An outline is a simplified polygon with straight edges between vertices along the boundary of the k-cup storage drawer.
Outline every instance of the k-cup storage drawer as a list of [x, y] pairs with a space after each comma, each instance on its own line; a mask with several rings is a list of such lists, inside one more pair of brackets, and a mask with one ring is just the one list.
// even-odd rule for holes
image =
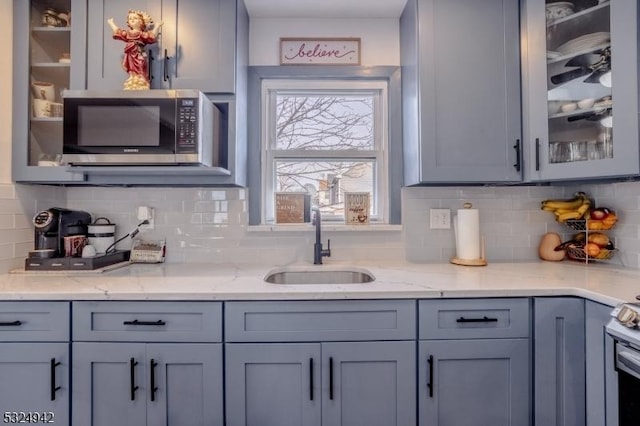
[[293, 301], [271, 302], [226, 302], [225, 307], [225, 340], [229, 342], [288, 342], [311, 341], [354, 341], [377, 340], [408, 340], [416, 338], [415, 301], [407, 300], [365, 300], [358, 301]]
[[419, 329], [419, 339], [466, 339], [489, 338], [505, 338], [528, 337], [529, 333], [530, 304], [528, 298], [514, 298], [512, 299], [443, 299], [424, 300], [418, 301]]
[[220, 342], [222, 338], [222, 302], [150, 302], [144, 301], [118, 302], [74, 302], [72, 306], [73, 320], [73, 341], [125, 341], [148, 342]]
[[70, 341], [70, 307], [68, 302], [41, 302], [14, 301], [10, 302], [0, 302], [0, 342], [41, 342], [46, 341], [55, 342]]

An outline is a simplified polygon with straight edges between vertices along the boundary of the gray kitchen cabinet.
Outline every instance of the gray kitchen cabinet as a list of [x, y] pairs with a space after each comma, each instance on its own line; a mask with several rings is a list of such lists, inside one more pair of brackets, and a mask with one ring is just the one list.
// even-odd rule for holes
[[[607, 394], [612, 392], [610, 381], [607, 377], [615, 374], [613, 363], [607, 363], [607, 353], [613, 353], [613, 339], [606, 334], [604, 327], [611, 318], [610, 314], [613, 308], [610, 306], [586, 300], [585, 305], [585, 321], [586, 375], [585, 379], [586, 391], [586, 426], [614, 425], [618, 423], [608, 422], [606, 420], [617, 413], [608, 413], [606, 404]], [[614, 405], [610, 405], [609, 410], [613, 411], [618, 408]]]
[[[124, 1], [80, 0], [14, 0], [13, 88], [12, 177], [15, 182], [36, 183], [74, 183], [80, 185], [245, 185], [247, 156], [246, 97], [248, 54], [248, 15], [243, 1], [227, 0], [163, 0], [148, 0], [134, 7], [149, 12], [155, 20], [165, 22], [159, 42], [149, 48], [153, 75], [152, 87], [160, 89], [200, 89], [223, 110], [222, 126], [225, 137], [221, 152], [222, 168], [141, 166], [87, 167], [70, 167], [60, 162], [63, 150], [63, 117], [34, 117], [32, 81], [53, 82], [56, 103], [62, 103], [61, 89], [121, 90], [127, 74], [120, 67], [124, 43], [112, 39], [106, 20], [112, 16], [120, 27], [126, 27], [127, 11], [135, 6]], [[49, 8], [73, 12], [71, 26], [50, 28], [42, 24], [43, 13]], [[70, 53], [71, 60], [59, 61], [63, 53]]]
[[552, 298], [534, 298], [534, 390], [534, 411], [535, 425], [543, 426], [574, 426], [585, 425], [585, 314], [584, 299], [556, 297]]
[[226, 408], [226, 425], [231, 426], [239, 425], [272, 426], [321, 426], [320, 361], [320, 345], [316, 343], [240, 343], [232, 344], [227, 343], [225, 347], [225, 367], [227, 380], [225, 388]]
[[457, 426], [494, 425], [507, 425], [518, 426], [531, 424], [530, 383], [529, 299], [475, 299], [427, 300], [419, 301], [418, 396], [419, 426], [452, 424]]
[[[136, 4], [136, 8], [148, 12], [156, 23], [163, 22], [157, 43], [146, 47], [150, 63], [151, 87], [157, 89], [198, 89], [205, 92], [226, 93], [235, 93], [236, 76], [236, 0], [146, 0]], [[120, 0], [88, 0], [87, 75], [87, 88], [93, 90], [121, 90], [127, 76], [121, 66], [124, 44], [112, 38], [112, 30], [107, 24], [107, 18], [113, 18], [120, 28], [126, 28], [127, 11], [133, 7], [130, 1]]]
[[424, 426], [449, 424], [459, 426], [492, 425], [508, 425], [517, 426], [530, 424], [529, 400], [530, 396], [529, 382], [529, 339], [473, 339], [471, 340], [446, 340], [434, 341], [428, 340], [419, 342], [419, 425]]
[[74, 322], [72, 349], [74, 353], [72, 371], [73, 390], [72, 397], [72, 418], [74, 423], [93, 426], [120, 424], [143, 425], [223, 425], [223, 361], [221, 337], [221, 304], [210, 302], [77, 302], [73, 304]]
[[[403, 300], [399, 301], [249, 302], [228, 302], [225, 309], [226, 321], [225, 367], [226, 425], [286, 425], [360, 425], [401, 426], [415, 424], [416, 379], [415, 368], [415, 302]], [[343, 341], [349, 335], [352, 341]]]
[[540, 0], [525, 0], [524, 8], [523, 30], [527, 37], [523, 40], [526, 50], [523, 60], [523, 109], [525, 143], [526, 181], [537, 181], [605, 178], [637, 175], [640, 171], [640, 154], [637, 107], [638, 103], [638, 22], [638, 3], [634, 1], [576, 1], [569, 3], [572, 8], [557, 19], [546, 20], [546, 7], [553, 7]]
[[433, 183], [518, 182], [521, 177], [520, 33], [519, 0], [409, 0], [401, 16], [400, 29], [402, 78], [405, 184]]
[[120, 343], [73, 342], [73, 423], [93, 426], [108, 425], [219, 425], [223, 425], [222, 402], [222, 344], [158, 343]]
[[69, 407], [70, 397], [69, 374], [70, 369], [69, 330], [69, 302], [0, 302], [0, 378], [0, 413], [3, 423], [44, 423], [69, 424]]
[[394, 342], [253, 343], [230, 343], [225, 345], [226, 361], [226, 397], [227, 425], [276, 425], [280, 426], [321, 425], [406, 425], [415, 424], [415, 341]]
[[[62, 104], [61, 90], [71, 88], [84, 89], [84, 71], [85, 55], [84, 36], [86, 25], [82, 18], [86, 12], [86, 0], [13, 0], [14, 34], [13, 38], [12, 131], [12, 179], [16, 182], [82, 182], [83, 174], [68, 171], [65, 167], [56, 166], [62, 154], [62, 142], [63, 126], [60, 108]], [[48, 8], [61, 13], [70, 11], [75, 17], [68, 27], [60, 21], [54, 24], [61, 26], [47, 26], [44, 21]], [[40, 87], [46, 86], [50, 89], [42, 92], [35, 87], [34, 82], [40, 82]]]

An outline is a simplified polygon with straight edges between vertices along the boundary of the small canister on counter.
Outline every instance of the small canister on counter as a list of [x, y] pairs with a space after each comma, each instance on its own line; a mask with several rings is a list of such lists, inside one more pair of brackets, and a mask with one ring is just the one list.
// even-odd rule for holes
[[[88, 229], [87, 235], [90, 245], [94, 246], [98, 255], [105, 254], [107, 249], [108, 249], [115, 243], [115, 231], [116, 225], [111, 223], [106, 217], [98, 217], [93, 223], [88, 225], [87, 231]], [[111, 250], [116, 249], [113, 246]], [[103, 223], [99, 222], [103, 221]]]

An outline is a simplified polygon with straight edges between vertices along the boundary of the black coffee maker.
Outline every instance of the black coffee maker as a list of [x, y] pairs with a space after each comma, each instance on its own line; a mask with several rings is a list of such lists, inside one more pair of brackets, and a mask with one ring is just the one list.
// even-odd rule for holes
[[82, 211], [54, 207], [38, 213], [33, 219], [35, 230], [34, 240], [36, 252], [47, 252], [49, 257], [63, 257], [65, 252], [64, 249], [64, 236], [87, 235], [87, 225], [91, 223], [91, 217], [89, 213]]

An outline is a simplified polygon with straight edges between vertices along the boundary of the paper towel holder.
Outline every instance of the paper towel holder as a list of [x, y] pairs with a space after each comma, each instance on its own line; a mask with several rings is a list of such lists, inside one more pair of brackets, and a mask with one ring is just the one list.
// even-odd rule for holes
[[[485, 256], [485, 243], [484, 236], [481, 236], [480, 253], [480, 259], [462, 259], [455, 256], [450, 259], [450, 263], [459, 265], [468, 266], [486, 266], [487, 262]], [[468, 209], [472, 208], [472, 204], [468, 202], [463, 203], [463, 208]]]

